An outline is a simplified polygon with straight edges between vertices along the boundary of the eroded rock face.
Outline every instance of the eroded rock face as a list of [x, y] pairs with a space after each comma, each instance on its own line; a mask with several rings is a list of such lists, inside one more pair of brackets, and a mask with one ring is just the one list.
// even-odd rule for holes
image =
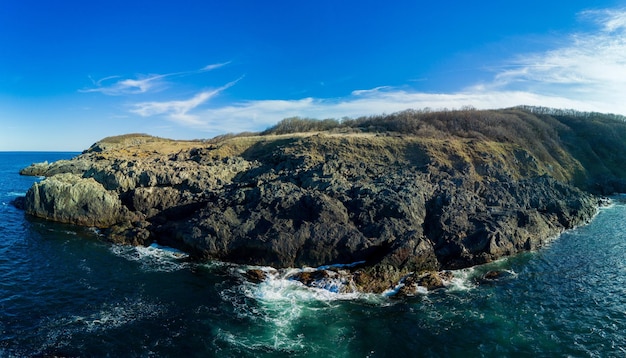
[[184, 250], [198, 258], [283, 268], [361, 262], [365, 263], [351, 270], [354, 284], [364, 291], [381, 292], [394, 286], [409, 273], [466, 267], [539, 247], [550, 237], [590, 219], [596, 211], [597, 201], [592, 196], [548, 176], [534, 157], [520, 148], [499, 147], [497, 156], [482, 149], [470, 141], [456, 143], [454, 148], [444, 142], [423, 142], [415, 138], [391, 137], [350, 137], [317, 135], [312, 136], [259, 141], [255, 143], [232, 142], [230, 147], [198, 144], [199, 148], [183, 148], [172, 154], [132, 154], [131, 150], [107, 152], [104, 145], [71, 161], [42, 165], [29, 172], [51, 175], [30, 189], [23, 203], [28, 214], [52, 220], [105, 228], [112, 241], [147, 245], [154, 241]]
[[91, 178], [83, 178], [74, 174], [66, 173], [53, 176], [33, 185], [26, 194], [24, 209], [28, 214], [56, 221], [86, 226], [103, 227], [109, 227], [121, 221], [125, 216], [127, 210], [123, 207], [118, 195], [107, 190], [99, 183]]
[[463, 182], [456, 186], [449, 185], [440, 187], [440, 191], [433, 196], [428, 206], [428, 213], [424, 223], [427, 235], [434, 244], [437, 257], [447, 258], [445, 268], [459, 268], [491, 261], [500, 257], [538, 248], [549, 238], [557, 235], [564, 230], [586, 222], [596, 213], [597, 200], [579, 190], [548, 177], [543, 176], [516, 181], [501, 181], [485, 183], [470, 183], [477, 186], [478, 190], [468, 190], [468, 183]]

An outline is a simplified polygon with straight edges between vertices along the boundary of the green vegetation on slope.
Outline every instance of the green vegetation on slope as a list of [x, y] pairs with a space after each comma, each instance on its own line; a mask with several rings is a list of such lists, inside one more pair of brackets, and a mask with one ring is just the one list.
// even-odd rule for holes
[[472, 108], [439, 111], [423, 110], [408, 110], [391, 114], [339, 120], [329, 119], [319, 120], [295, 117], [285, 119], [260, 134], [265, 135], [321, 131], [375, 133], [397, 133], [401, 135], [444, 140], [471, 139], [513, 144], [528, 151], [538, 160], [554, 169], [551, 175], [560, 180], [571, 182], [577, 186], [603, 194], [626, 190], [626, 117], [617, 115], [553, 109], [540, 107], [523, 106], [498, 110], [477, 110]]
[[[372, 145], [395, 146], [403, 141], [379, 142], [386, 136], [408, 139], [419, 142], [420, 151], [427, 151], [429, 157], [453, 168], [462, 167], [461, 162], [469, 163], [491, 160], [477, 157], [472, 148], [481, 143], [483, 156], [503, 159], [507, 172], [533, 176], [547, 174], [561, 181], [571, 183], [583, 189], [602, 194], [626, 191], [626, 117], [617, 115], [554, 109], [541, 107], [520, 106], [512, 108], [496, 110], [477, 110], [472, 108], [436, 111], [428, 110], [407, 110], [387, 115], [379, 115], [356, 118], [328, 119], [321, 120], [295, 117], [284, 119], [261, 133], [226, 134], [209, 140], [183, 142], [154, 137], [143, 134], [133, 134], [106, 138], [95, 144], [86, 152], [100, 152], [106, 149], [121, 148], [116, 155], [121, 155], [124, 148], [131, 154], [142, 156], [166, 152], [174, 153], [186, 147], [211, 146], [213, 155], [219, 157], [245, 154], [250, 159], [273, 153], [271, 149], [296, 142], [300, 138], [320, 132], [341, 136], [348, 141], [360, 141], [357, 137], [367, 135], [366, 141]], [[339, 148], [325, 148], [331, 151]], [[485, 150], [494, 152], [487, 155]]]

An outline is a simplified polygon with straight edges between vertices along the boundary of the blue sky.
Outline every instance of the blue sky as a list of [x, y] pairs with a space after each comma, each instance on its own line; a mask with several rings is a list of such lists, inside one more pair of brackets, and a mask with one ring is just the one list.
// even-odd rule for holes
[[137, 132], [178, 139], [209, 138], [222, 133], [262, 130], [287, 117], [341, 118], [394, 112], [410, 108], [501, 108], [524, 104], [626, 114], [626, 1], [485, 1], [479, 2], [443, 1], [269, 1], [117, 1], [78, 1], [0, 0], [0, 150], [82, 150], [105, 136]]

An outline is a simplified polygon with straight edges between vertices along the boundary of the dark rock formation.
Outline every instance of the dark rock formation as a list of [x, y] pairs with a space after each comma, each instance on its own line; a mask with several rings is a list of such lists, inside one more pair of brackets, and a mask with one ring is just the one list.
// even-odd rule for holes
[[402, 279], [395, 297], [400, 298], [414, 296], [420, 293], [420, 288], [429, 291], [440, 289], [445, 287], [444, 281], [449, 281], [452, 277], [452, 273], [445, 271], [443, 272], [429, 271], [428, 272], [412, 273]]
[[318, 269], [314, 270], [306, 270], [300, 271], [286, 278], [293, 280], [298, 281], [308, 287], [323, 289], [335, 293], [353, 293], [355, 289], [353, 281], [353, 276], [348, 270], [326, 269]]
[[94, 227], [110, 227], [129, 215], [125, 215], [128, 210], [122, 205], [118, 195], [107, 190], [99, 183], [91, 178], [85, 178], [69, 173], [55, 175], [39, 183], [35, 183], [28, 191], [25, 200], [24, 208], [30, 214], [56, 221]]
[[[28, 214], [52, 220], [104, 228], [112, 241], [144, 245], [154, 242], [182, 249], [198, 259], [215, 259], [244, 264], [273, 266], [278, 268], [364, 262], [350, 270], [354, 284], [363, 291], [380, 292], [394, 286], [409, 273], [466, 267], [539, 247], [550, 237], [589, 220], [596, 213], [597, 199], [550, 176], [555, 168], [536, 159], [530, 151], [520, 146], [467, 139], [429, 139], [399, 136], [316, 134], [318, 135], [233, 138], [217, 144], [164, 142], [147, 150], [145, 145], [108, 147], [101, 143], [73, 160], [32, 166], [22, 173], [49, 176], [28, 191], [24, 205]], [[408, 283], [432, 288], [440, 286], [438, 281], [412, 277]], [[306, 284], [311, 279], [302, 275], [296, 279]], [[260, 281], [261, 277], [251, 271], [251, 279]]]
[[514, 273], [511, 272], [507, 270], [490, 270], [481, 276], [478, 280], [479, 283], [486, 284], [494, 283], [495, 282], [513, 277], [514, 277]]

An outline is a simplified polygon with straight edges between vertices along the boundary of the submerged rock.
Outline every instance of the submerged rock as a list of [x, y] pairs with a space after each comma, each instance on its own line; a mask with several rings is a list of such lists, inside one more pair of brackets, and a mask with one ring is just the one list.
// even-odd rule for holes
[[297, 281], [308, 287], [323, 289], [335, 293], [351, 293], [355, 291], [355, 287], [352, 274], [346, 270], [316, 269], [314, 270], [303, 270], [287, 277], [289, 279]]
[[496, 282], [502, 280], [509, 279], [515, 276], [514, 273], [508, 270], [490, 270], [481, 276], [478, 280], [479, 283], [491, 283]]
[[427, 271], [429, 272], [412, 273], [404, 277], [400, 282], [400, 286], [394, 296], [397, 298], [414, 296], [425, 291], [431, 291], [444, 288], [446, 288], [445, 281], [450, 281], [454, 275], [448, 271], [439, 272], [433, 271]]
[[18, 197], [17, 197], [10, 202], [11, 205], [18, 209], [23, 210], [25, 209], [25, 205], [26, 203], [25, 198], [24, 196], [20, 196]]
[[260, 269], [250, 269], [246, 271], [245, 270], [244, 277], [251, 282], [255, 283], [259, 283], [265, 281], [269, 276], [267, 272]]

